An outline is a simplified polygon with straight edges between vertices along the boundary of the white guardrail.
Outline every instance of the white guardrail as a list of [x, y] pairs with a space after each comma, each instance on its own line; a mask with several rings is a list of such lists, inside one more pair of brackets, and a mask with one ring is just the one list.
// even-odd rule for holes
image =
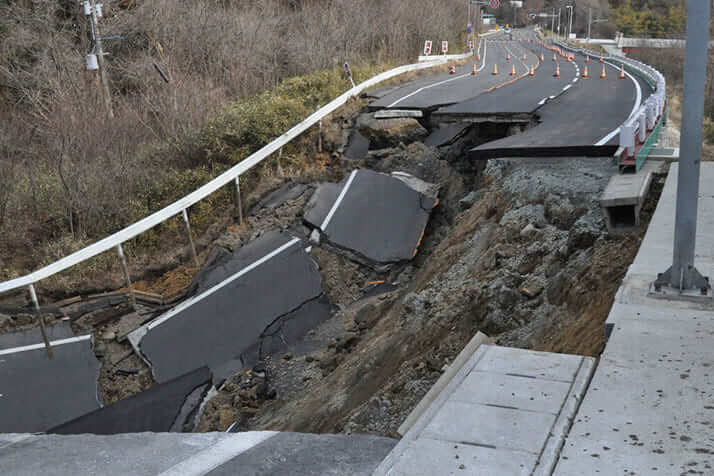
[[120, 260], [125, 269], [126, 279], [128, 280], [122, 244], [172, 217], [183, 214], [184, 220], [188, 221], [186, 209], [228, 184], [235, 183], [239, 191], [239, 177], [253, 167], [269, 157], [281, 148], [363, 91], [384, 81], [405, 73], [433, 67], [445, 63], [449, 60], [464, 59], [474, 54], [470, 52], [461, 55], [433, 56], [431, 61], [401, 66], [382, 73], [350, 89], [265, 146], [222, 174], [194, 191], [168, 206], [101, 240], [27, 275], [0, 283], [0, 293], [11, 291], [28, 286], [33, 303], [38, 307], [34, 284], [111, 249], [116, 249]]
[[653, 129], [664, 112], [666, 101], [666, 82], [664, 76], [658, 71], [650, 66], [636, 60], [622, 56], [615, 56], [605, 55], [582, 48], [577, 48], [557, 41], [553, 43], [564, 49], [598, 58], [602, 57], [607, 60], [622, 63], [630, 67], [654, 86], [655, 90], [628, 118], [619, 128], [619, 144], [629, 158], [634, 155], [636, 143], [645, 143], [647, 132]]

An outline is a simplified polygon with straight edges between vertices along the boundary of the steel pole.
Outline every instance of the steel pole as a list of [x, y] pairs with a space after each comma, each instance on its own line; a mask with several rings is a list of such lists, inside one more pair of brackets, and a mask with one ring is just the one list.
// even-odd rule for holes
[[592, 8], [589, 8], [588, 11], [588, 35], [587, 33], [588, 45], [589, 43], [591, 38], [591, 34], [592, 14]]
[[554, 35], [555, 33], [555, 8], [553, 8], [552, 11], [552, 15], [551, 30]]
[[697, 271], [694, 265], [697, 222], [698, 196], [700, 177], [700, 161], [702, 149], [702, 128], [704, 112], [704, 103], [701, 99], [705, 92], [707, 68], [710, 10], [710, 1], [688, 1], [687, 37], [684, 70], [684, 89], [680, 143], [680, 153], [673, 255], [672, 267], [658, 278], [655, 284], [655, 288], [664, 284], [681, 291], [698, 289], [706, 295], [711, 289], [708, 280]]

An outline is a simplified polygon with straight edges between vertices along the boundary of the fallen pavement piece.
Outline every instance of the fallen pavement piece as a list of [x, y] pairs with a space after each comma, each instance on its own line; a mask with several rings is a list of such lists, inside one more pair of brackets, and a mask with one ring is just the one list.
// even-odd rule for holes
[[130, 342], [150, 364], [156, 382], [163, 383], [205, 365], [214, 371], [225, 363], [234, 360], [240, 362], [241, 356], [259, 340], [264, 330], [280, 317], [293, 311], [322, 294], [321, 281], [317, 265], [305, 251], [305, 242], [280, 232], [270, 232], [234, 252], [231, 260], [214, 269], [206, 278], [210, 286], [162, 316], [142, 327], [129, 336]]
[[91, 346], [91, 334], [51, 341], [53, 357], [48, 359], [44, 344], [41, 340], [34, 344], [0, 350], [0, 433], [41, 432], [61, 423], [92, 411], [100, 407], [97, 385], [100, 367]]
[[307, 205], [304, 215], [306, 222], [321, 230], [323, 236], [328, 243], [351, 254], [357, 259], [368, 265], [380, 268], [398, 262], [413, 259], [422, 238], [431, 211], [439, 201], [414, 190], [398, 178], [368, 170], [355, 170], [349, 176], [335, 198], [334, 185], [320, 186]]
[[[4, 334], [0, 334], [0, 350], [26, 346], [43, 342], [43, 337], [39, 328], [33, 328]], [[69, 338], [75, 336], [68, 322], [59, 322], [53, 325], [46, 325], [47, 338], [51, 341]]]
[[55, 427], [46, 432], [56, 434], [97, 434], [104, 435], [130, 433], [182, 431], [200, 404], [211, 383], [211, 373], [206, 366], [163, 384], [155, 386], [145, 391], [112, 404]]

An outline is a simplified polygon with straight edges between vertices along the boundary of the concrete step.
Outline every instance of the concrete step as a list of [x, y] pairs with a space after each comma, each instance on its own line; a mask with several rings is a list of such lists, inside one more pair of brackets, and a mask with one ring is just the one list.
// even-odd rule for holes
[[514, 474], [550, 474], [588, 384], [594, 367], [594, 359], [579, 356], [547, 353], [488, 345], [482, 345], [459, 371], [376, 470], [374, 475], [412, 475], [451, 474], [487, 475]]
[[647, 161], [637, 173], [613, 175], [600, 198], [600, 204], [606, 219], [607, 226], [610, 233], [625, 233], [638, 229], [640, 224], [640, 212], [649, 191], [653, 175], [661, 169], [662, 163]]

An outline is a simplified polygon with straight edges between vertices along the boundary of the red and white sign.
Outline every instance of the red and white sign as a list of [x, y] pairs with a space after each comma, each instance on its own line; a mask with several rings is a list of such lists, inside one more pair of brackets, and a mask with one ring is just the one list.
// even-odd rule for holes
[[500, 6], [500, 0], [489, 0], [489, 6], [492, 8], [499, 8]]
[[430, 40], [426, 40], [425, 42], [424, 51], [424, 55], [427, 56], [431, 54], [432, 48], [432, 41]]
[[448, 50], [448, 41], [442, 41], [442, 43], [441, 50], [442, 54], [447, 54]]

